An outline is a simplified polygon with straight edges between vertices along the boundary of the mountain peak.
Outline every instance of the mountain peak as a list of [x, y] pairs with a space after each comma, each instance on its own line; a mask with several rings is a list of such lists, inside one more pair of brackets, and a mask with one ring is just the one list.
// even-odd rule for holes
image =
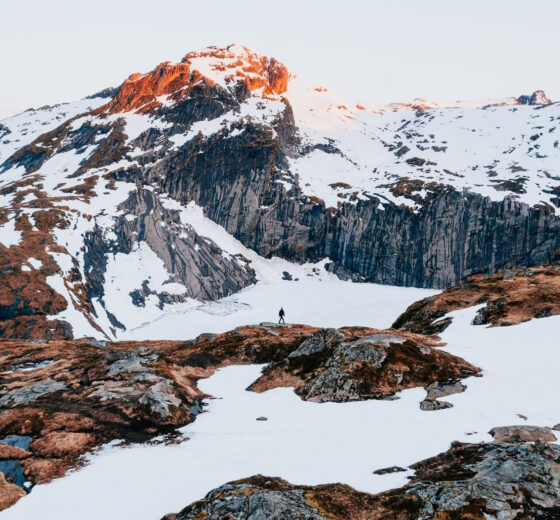
[[233, 44], [226, 48], [208, 47], [202, 50], [186, 54], [180, 63], [165, 62], [160, 64], [150, 72], [132, 74], [125, 80], [112, 100], [107, 104], [99, 108], [98, 112], [110, 113], [136, 111], [147, 113], [171, 100], [176, 101], [184, 97], [188, 97], [193, 87], [201, 83], [212, 85], [217, 84], [224, 88], [229, 88], [239, 83], [244, 83], [249, 90], [262, 97], [275, 98], [286, 91], [289, 75], [287, 68], [276, 59], [261, 55], [239, 44]]
[[228, 83], [232, 81], [241, 80], [245, 81], [250, 90], [256, 90], [264, 87], [263, 95], [281, 94], [286, 91], [289, 73], [286, 67], [277, 60], [257, 53], [245, 46], [238, 44], [232, 44], [225, 48], [211, 46], [197, 52], [189, 52], [181, 62], [190, 64], [193, 68], [200, 71], [205, 75], [219, 83]]

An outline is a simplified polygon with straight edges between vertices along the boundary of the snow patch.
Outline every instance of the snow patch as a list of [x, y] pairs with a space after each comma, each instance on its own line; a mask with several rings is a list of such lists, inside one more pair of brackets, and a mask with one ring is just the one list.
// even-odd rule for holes
[[0, 244], [1, 244], [8, 248], [12, 246], [17, 245], [21, 242], [22, 232], [15, 230], [15, 219], [12, 218], [2, 225], [0, 227]]

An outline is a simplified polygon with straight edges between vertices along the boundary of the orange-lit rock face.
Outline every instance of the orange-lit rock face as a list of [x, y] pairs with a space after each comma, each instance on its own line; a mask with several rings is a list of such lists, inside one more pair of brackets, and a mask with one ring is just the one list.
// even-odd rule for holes
[[144, 74], [135, 73], [125, 81], [112, 101], [95, 112], [102, 113], [114, 113], [137, 110], [146, 113], [163, 104], [162, 96], [170, 96], [172, 100], [178, 100], [189, 95], [191, 88], [202, 80], [209, 85], [219, 83], [224, 86], [239, 82], [245, 83], [250, 91], [262, 90], [261, 97], [273, 97], [286, 92], [289, 75], [287, 68], [276, 59], [256, 54], [242, 46], [231, 46], [227, 49], [209, 48], [202, 51], [189, 53], [177, 64], [168, 62], [160, 64], [151, 72]]
[[114, 99], [107, 105], [98, 110], [102, 112], [120, 112], [141, 109], [144, 113], [162, 103], [156, 98], [174, 93], [190, 83], [190, 66], [184, 63], [172, 64], [167, 62], [159, 65], [151, 72], [144, 74], [137, 73], [130, 76], [123, 84]]
[[193, 70], [200, 67], [202, 75], [206, 75], [203, 69], [207, 69], [210, 77], [215, 74], [223, 79], [227, 82], [243, 81], [251, 91], [263, 88], [262, 96], [266, 97], [284, 93], [287, 88], [289, 73], [286, 67], [276, 59], [260, 55], [251, 51], [245, 47], [237, 45], [231, 45], [227, 49], [209, 48], [199, 52], [192, 52], [187, 54], [182, 61], [191, 64]]

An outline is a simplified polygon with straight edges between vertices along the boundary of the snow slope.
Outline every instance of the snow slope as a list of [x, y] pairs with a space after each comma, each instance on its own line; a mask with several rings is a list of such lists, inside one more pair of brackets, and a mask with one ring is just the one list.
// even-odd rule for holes
[[[446, 397], [455, 407], [434, 412], [421, 412], [419, 404], [426, 394], [422, 389], [404, 390], [397, 401], [366, 401], [340, 404], [303, 402], [291, 389], [275, 389], [258, 395], [244, 390], [262, 370], [260, 366], [228, 367], [200, 383], [200, 389], [218, 398], [208, 401], [207, 411], [181, 430], [188, 440], [176, 445], [107, 446], [91, 457], [87, 466], [63, 478], [35, 488], [14, 506], [0, 514], [2, 520], [37, 518], [58, 520], [73, 519], [78, 515], [85, 520], [128, 518], [152, 520], [183, 507], [224, 482], [259, 473], [281, 477], [298, 484], [344, 482], [362, 491], [377, 492], [406, 484], [408, 473], [376, 475], [371, 471], [394, 465], [404, 466], [447, 449], [451, 441], [475, 442], [492, 440], [487, 433], [493, 426], [517, 424], [521, 421], [517, 414], [527, 415], [529, 424], [548, 426], [559, 422], [560, 403], [546, 397], [558, 394], [560, 386], [556, 373], [560, 357], [555, 338], [560, 322], [560, 316], [540, 319], [509, 327], [487, 328], [470, 324], [477, 307], [453, 313], [454, 320], [443, 336], [448, 343], [446, 350], [482, 367], [484, 377], [468, 379], [466, 392]], [[255, 421], [259, 416], [269, 417], [267, 422]]]
[[108, 102], [108, 96], [99, 95], [94, 97], [88, 97], [77, 101], [48, 106], [37, 109], [29, 109], [22, 113], [5, 119], [0, 120], [0, 164], [6, 160], [15, 151], [28, 144], [41, 135], [54, 129], [64, 122], [80, 114], [88, 112]]
[[[286, 312], [286, 321], [294, 323], [302, 323], [322, 327], [338, 327], [350, 325], [362, 325], [379, 328], [389, 328], [396, 316], [395, 310], [405, 308], [413, 302], [437, 293], [431, 290], [378, 285], [366, 283], [362, 284], [339, 280], [333, 275], [322, 271], [319, 275], [294, 281], [285, 281], [280, 279], [280, 267], [277, 280], [258, 283], [232, 296], [214, 302], [194, 303], [187, 309], [174, 308], [157, 318], [134, 328], [119, 333], [119, 340], [144, 340], [169, 339], [182, 340], [195, 337], [204, 332], [218, 333], [227, 331], [239, 326], [264, 322], [276, 322], [279, 308], [283, 307]], [[291, 273], [311, 271], [308, 266], [298, 266], [276, 259], [280, 265], [289, 268]]]
[[[298, 77], [292, 77], [285, 95], [291, 104], [302, 136], [309, 145], [329, 145], [338, 151], [328, 153], [321, 148], [292, 161], [292, 168], [300, 177], [300, 183], [306, 193], [323, 199], [329, 205], [335, 207], [342, 197], [357, 191], [362, 199], [366, 193], [398, 204], [403, 203], [416, 207], [414, 202], [395, 196], [388, 185], [400, 181], [415, 180], [452, 186], [460, 192], [464, 189], [498, 200], [511, 196], [532, 206], [547, 203], [554, 207], [552, 189], [558, 186], [560, 178], [560, 103], [544, 106], [516, 105], [513, 100], [476, 102], [439, 107], [436, 103], [426, 110], [413, 110], [407, 105], [373, 108], [354, 103]], [[503, 181], [524, 179], [521, 193], [512, 191]], [[422, 166], [414, 166], [405, 161], [417, 156], [427, 162]], [[415, 191], [425, 197], [424, 187], [419, 186]], [[349, 186], [329, 186], [337, 183], [344, 183]]]

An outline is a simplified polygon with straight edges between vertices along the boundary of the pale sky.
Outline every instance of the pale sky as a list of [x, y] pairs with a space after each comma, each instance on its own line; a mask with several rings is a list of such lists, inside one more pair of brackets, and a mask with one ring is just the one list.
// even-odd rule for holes
[[560, 0], [552, 0], [211, 0], [0, 0], [0, 119], [29, 108], [78, 99], [107, 87], [119, 85], [132, 72], [146, 72], [162, 61], [179, 61], [185, 53], [211, 45], [224, 46], [236, 42], [283, 61], [290, 70], [358, 101], [376, 105], [422, 97], [439, 101], [508, 97], [543, 89], [552, 100], [560, 100]]

